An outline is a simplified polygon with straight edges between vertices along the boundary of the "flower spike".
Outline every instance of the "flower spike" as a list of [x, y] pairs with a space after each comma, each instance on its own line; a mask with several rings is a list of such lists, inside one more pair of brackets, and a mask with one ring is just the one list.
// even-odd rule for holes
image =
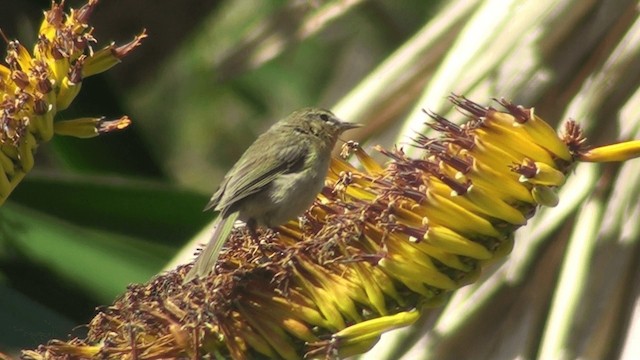
[[[430, 126], [442, 134], [438, 137], [416, 136], [415, 145], [425, 150], [423, 156], [411, 159], [401, 149], [374, 148], [389, 159], [387, 164], [378, 163], [355, 142], [346, 142], [342, 155], [355, 153], [361, 167], [335, 157], [323, 191], [301, 221], [292, 221], [275, 230], [259, 230], [259, 244], [247, 230], [235, 229], [211, 276], [185, 284], [182, 279], [192, 265], [184, 265], [145, 284], [131, 286], [119, 300], [99, 313], [91, 323], [88, 338], [52, 343], [22, 354], [27, 359], [48, 359], [99, 353], [104, 358], [115, 359], [144, 348], [134, 355], [139, 359], [217, 356], [236, 359], [259, 358], [324, 358], [345, 357], [361, 353], [372, 347], [383, 332], [415, 322], [425, 305], [437, 306], [446, 294], [476, 280], [483, 265], [508, 254], [514, 246], [514, 232], [533, 216], [539, 206], [555, 206], [560, 200], [557, 193], [577, 161], [621, 161], [638, 155], [638, 140], [589, 150], [578, 124], [570, 120], [560, 137], [530, 108], [521, 107], [502, 99], [497, 102], [503, 109], [485, 107], [454, 94], [450, 99], [470, 120], [459, 126], [439, 115], [426, 111], [432, 122]], [[122, 332], [134, 325], [139, 330], [135, 339]], [[78, 129], [86, 122], [97, 120], [79, 120]]]
[[90, 0], [78, 10], [71, 9], [68, 15], [64, 11], [64, 1], [58, 2], [52, 1], [50, 10], [46, 11], [39, 32], [37, 41], [32, 54], [18, 41], [8, 41], [6, 60], [6, 65], [0, 65], [0, 205], [4, 202], [14, 189], [34, 165], [34, 154], [40, 144], [50, 140], [55, 133], [81, 137], [91, 137], [107, 131], [120, 130], [127, 127], [131, 122], [126, 116], [115, 122], [81, 119], [58, 122], [54, 120], [57, 113], [69, 107], [81, 90], [81, 85], [85, 78], [108, 69], [138, 46], [145, 35], [144, 31], [129, 43], [121, 46], [111, 45], [95, 53], [90, 45], [96, 42], [92, 34], [93, 30], [88, 21], [97, 4], [98, 0]]

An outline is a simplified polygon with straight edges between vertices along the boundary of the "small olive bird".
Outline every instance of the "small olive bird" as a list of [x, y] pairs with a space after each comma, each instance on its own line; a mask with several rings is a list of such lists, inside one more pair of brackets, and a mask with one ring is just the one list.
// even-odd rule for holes
[[199, 277], [203, 277], [212, 272], [221, 250], [237, 219], [244, 221], [251, 232], [255, 232], [256, 226], [276, 227], [303, 213], [311, 205], [323, 186], [328, 171], [332, 151], [340, 134], [361, 125], [340, 121], [331, 111], [314, 108], [304, 108], [293, 113], [276, 123], [264, 133], [258, 137], [229, 171], [205, 208], [219, 212], [212, 237], [202, 252], [200, 252], [193, 266], [184, 279], [185, 283]]

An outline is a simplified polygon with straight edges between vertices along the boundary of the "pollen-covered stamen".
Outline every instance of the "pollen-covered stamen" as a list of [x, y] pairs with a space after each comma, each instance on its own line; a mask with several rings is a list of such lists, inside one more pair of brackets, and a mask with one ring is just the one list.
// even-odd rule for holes
[[9, 42], [7, 46], [7, 54], [5, 58], [5, 61], [10, 69], [13, 71], [17, 70], [21, 70], [25, 71], [28, 70], [28, 65], [23, 59], [22, 53], [27, 50], [23, 48], [17, 40]]
[[75, 85], [76, 85], [82, 82], [83, 78], [82, 73], [82, 69], [84, 65], [85, 59], [86, 61], [86, 56], [83, 55], [76, 60], [72, 65], [69, 70], [68, 77], [70, 84]]
[[528, 161], [524, 160], [522, 164], [516, 164], [510, 165], [510, 169], [515, 172], [526, 178], [531, 178], [535, 177], [538, 171], [537, 167], [535, 165], [532, 161]]
[[95, 40], [88, 32], [87, 34], [83, 34], [76, 36], [74, 36], [72, 40], [73, 44], [73, 48], [74, 52], [81, 53], [85, 51], [85, 49], [89, 48], [90, 56], [93, 52], [93, 51], [89, 46], [90, 42], [95, 42]]
[[375, 228], [391, 233], [395, 232], [401, 229], [402, 227], [398, 222], [396, 216], [393, 211], [394, 202], [390, 202], [386, 204], [381, 203], [376, 205], [377, 209], [374, 209], [376, 214], [372, 222]]
[[41, 94], [45, 95], [49, 93], [53, 90], [53, 86], [51, 82], [51, 80], [49, 80], [49, 76], [46, 75], [41, 77], [40, 76], [36, 76], [36, 90]]
[[56, 134], [81, 138], [89, 138], [97, 136], [103, 133], [117, 131], [124, 129], [131, 124], [131, 120], [126, 116], [113, 120], [107, 120], [103, 117], [99, 118], [82, 118], [70, 120], [62, 120], [54, 123], [54, 129]]
[[416, 132], [415, 137], [412, 138], [415, 147], [426, 149], [427, 145], [428, 147], [431, 142], [433, 142], [437, 140], [430, 137], [429, 137], [424, 134]]
[[516, 105], [509, 101], [503, 98], [495, 100], [506, 109], [514, 116], [514, 120], [520, 124], [524, 124], [529, 121], [533, 120], [533, 108], [527, 108], [521, 105]]
[[427, 123], [428, 126], [435, 130], [444, 134], [450, 134], [451, 137], [456, 138], [464, 138], [468, 137], [464, 130], [464, 129], [440, 115], [433, 112], [429, 110], [423, 109], [423, 112], [433, 119], [435, 122], [431, 123]]
[[[73, 52], [73, 38], [74, 36], [71, 32], [67, 27], [63, 27], [57, 31], [57, 35], [53, 42], [53, 48], [58, 54], [61, 58], [59, 59], [67, 59], [71, 60]], [[55, 53], [54, 56], [55, 59]]]
[[402, 148], [397, 147], [397, 146], [392, 150], [388, 150], [379, 145], [374, 146], [375, 150], [388, 157], [395, 161], [397, 163], [407, 163], [409, 160], [406, 156]]
[[15, 147], [19, 146], [26, 133], [29, 122], [29, 118], [12, 115], [11, 112], [17, 112], [17, 108], [11, 107], [12, 111], [5, 111], [0, 114], [0, 144], [9, 144]]
[[64, 6], [64, 1], [61, 1], [61, 3], [52, 2], [52, 6], [50, 10], [45, 11], [45, 22], [49, 25], [55, 28], [60, 28], [63, 24], [65, 16], [63, 8]]
[[[474, 142], [475, 137], [468, 131], [476, 126], [468, 127], [469, 122], [463, 126], [459, 126], [443, 117], [427, 110], [422, 110], [436, 121], [433, 123], [429, 122], [425, 124], [438, 132], [443, 133], [439, 139], [431, 139], [424, 137], [421, 139], [418, 137], [420, 145], [427, 148], [430, 151], [429, 147], [436, 149], [438, 145], [447, 147], [451, 144], [456, 145], [462, 148], [470, 150], [475, 146]], [[444, 151], [451, 151], [448, 149], [444, 149]]]
[[23, 90], [28, 87], [30, 83], [28, 75], [24, 72], [20, 70], [14, 70], [11, 74], [11, 79], [15, 84], [16, 86], [22, 90]]
[[65, 53], [63, 48], [59, 45], [57, 41], [56, 41], [50, 49], [50, 53], [53, 60], [62, 60], [68, 58], [68, 54]]
[[24, 110], [27, 105], [31, 102], [32, 96], [29, 92], [23, 91], [19, 91], [21, 92], [17, 92], [14, 99], [16, 108], [20, 110]]
[[34, 48], [34, 53], [36, 58], [40, 60], [42, 60], [50, 54], [51, 42], [46, 36], [45, 34], [39, 33], [38, 36], [37, 41]]
[[446, 175], [441, 173], [438, 171], [433, 174], [441, 181], [452, 189], [451, 196], [460, 196], [466, 194], [469, 189], [471, 185], [471, 181], [467, 180], [465, 183], [461, 183], [450, 177]]
[[135, 36], [133, 40], [129, 42], [119, 46], [113, 48], [113, 54], [116, 58], [121, 59], [128, 55], [137, 47], [141, 45], [143, 39], [147, 37], [146, 30], [147, 29], [143, 29], [141, 34]]
[[88, 3], [83, 6], [79, 9], [73, 12], [72, 16], [75, 21], [82, 24], [87, 24], [98, 2], [97, 0], [89, 0]]
[[427, 143], [423, 146], [424, 149], [428, 151], [425, 155], [440, 155], [445, 154], [447, 153], [449, 148], [447, 143], [444, 142], [438, 139], [433, 139]]
[[43, 100], [41, 96], [34, 98], [34, 111], [36, 115], [42, 115], [46, 113], [50, 109], [50, 105], [46, 103], [47, 102]]
[[351, 154], [355, 153], [360, 146], [357, 142], [350, 140], [341, 145], [340, 157], [344, 159], [348, 158]]
[[445, 153], [447, 150], [447, 144], [443, 143], [442, 139], [431, 138], [425, 135], [421, 134], [417, 134], [413, 141], [416, 147], [426, 150], [425, 156], [428, 156], [432, 154], [436, 154]]
[[124, 116], [120, 118], [113, 120], [106, 120], [102, 118], [98, 126], [98, 133], [105, 133], [109, 132], [120, 131], [128, 127], [132, 122], [128, 116]]
[[564, 173], [545, 163], [537, 162], [527, 158], [524, 158], [521, 164], [511, 167], [514, 172], [521, 174], [519, 181], [522, 182], [527, 182], [535, 185], [550, 186], [554, 187], [563, 185], [565, 181]]
[[[417, 179], [423, 183], [422, 179], [424, 178], [423, 174], [421, 172], [434, 175], [435, 174], [439, 174], [439, 168], [438, 164], [431, 159], [414, 159], [404, 165], [405, 169], [405, 172], [413, 172], [415, 176], [417, 173]], [[422, 171], [416, 173], [415, 171], [416, 169]]]
[[398, 169], [399, 164], [396, 163], [389, 166], [387, 170], [389, 173], [393, 173], [394, 181], [385, 183], [389, 186], [380, 186], [378, 190], [382, 195], [382, 196], [390, 199], [405, 198], [410, 199], [417, 203], [423, 202], [425, 196], [424, 192], [419, 191], [420, 187], [424, 185], [424, 181], [421, 175], [418, 171], [402, 170]]
[[472, 163], [469, 161], [458, 156], [454, 156], [448, 152], [441, 152], [436, 155], [441, 161], [447, 165], [463, 174], [469, 173], [472, 169]]
[[332, 192], [336, 194], [341, 194], [343, 197], [349, 185], [353, 182], [352, 173], [350, 172], [345, 171], [341, 171], [338, 175], [338, 179], [333, 186]]
[[405, 225], [401, 224], [396, 224], [400, 227], [396, 230], [405, 234], [409, 237], [409, 241], [416, 243], [421, 242], [424, 238], [427, 232], [423, 229]]
[[3, 116], [14, 116], [17, 111], [14, 98], [8, 96], [3, 99], [3, 100], [0, 104], [0, 114]]
[[455, 151], [454, 147], [458, 146], [466, 149], [468, 145], [470, 147], [474, 146], [466, 143], [457, 141], [457, 139], [435, 139], [424, 136], [418, 136], [414, 141], [416, 142], [416, 146], [425, 150], [425, 158], [437, 158], [446, 162], [456, 162], [453, 166], [457, 169], [462, 171], [461, 168], [466, 168], [469, 164], [461, 159], [454, 159], [457, 157], [453, 154]]
[[567, 146], [574, 157], [575, 157], [579, 154], [588, 150], [588, 146], [586, 144], [586, 138], [581, 127], [573, 120], [568, 120], [564, 125], [563, 131], [560, 136], [562, 140]]
[[392, 187], [388, 189], [399, 196], [403, 194], [417, 202], [421, 201], [424, 195], [419, 189], [425, 185], [425, 178], [423, 174], [415, 168], [410, 168], [408, 164], [395, 163], [388, 168], [389, 172], [395, 175], [392, 183]]
[[444, 137], [440, 140], [442, 144], [447, 147], [447, 151], [453, 152], [457, 152], [460, 150], [470, 150], [474, 149], [477, 145], [476, 144], [476, 137], [470, 134], [470, 136], [462, 138], [463, 137], [454, 138], [448, 137]]
[[471, 118], [475, 120], [481, 120], [487, 116], [487, 112], [492, 108], [484, 107], [470, 100], [463, 96], [455, 94], [451, 94], [448, 98], [458, 109], [464, 111], [466, 116]]
[[[470, 183], [462, 184], [450, 177], [440, 171], [440, 167], [436, 163], [426, 160], [414, 160], [411, 162], [413, 166], [433, 176], [445, 184], [450, 187], [454, 194], [459, 195], [464, 195], [467, 191], [469, 187]], [[421, 176], [421, 182], [423, 177]]]

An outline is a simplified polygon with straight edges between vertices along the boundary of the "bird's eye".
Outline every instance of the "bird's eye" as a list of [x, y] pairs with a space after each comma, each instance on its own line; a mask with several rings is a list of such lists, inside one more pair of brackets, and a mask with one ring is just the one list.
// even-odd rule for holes
[[329, 116], [326, 114], [320, 114], [320, 119], [326, 122], [327, 121], [329, 121]]

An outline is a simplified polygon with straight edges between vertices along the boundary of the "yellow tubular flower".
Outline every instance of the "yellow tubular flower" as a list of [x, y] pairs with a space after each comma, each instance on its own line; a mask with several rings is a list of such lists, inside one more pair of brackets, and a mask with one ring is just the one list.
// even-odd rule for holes
[[94, 74], [107, 70], [138, 46], [145, 36], [144, 32], [128, 43], [117, 47], [113, 44], [94, 52], [90, 45], [96, 41], [92, 36], [93, 29], [87, 23], [98, 1], [90, 0], [80, 9], [71, 9], [69, 15], [64, 13], [63, 3], [52, 2], [51, 9], [45, 12], [32, 57], [27, 49], [17, 41], [9, 41], [7, 48], [6, 65], [0, 65], [0, 168], [0, 206], [22, 179], [34, 167], [34, 154], [40, 143], [48, 141], [56, 134], [83, 137], [92, 137], [104, 132], [120, 130], [128, 126], [130, 121], [127, 117], [114, 121], [90, 121], [84, 119], [56, 122], [55, 117], [58, 111], [64, 110], [73, 102], [80, 90], [83, 79]]
[[639, 156], [640, 150], [640, 140], [636, 140], [623, 143], [615, 144], [601, 147], [589, 150], [579, 155], [579, 160], [587, 162], [608, 162], [625, 161]]
[[102, 133], [123, 129], [129, 126], [131, 122], [129, 118], [125, 116], [119, 119], [107, 121], [104, 117], [100, 118], [82, 118], [71, 120], [58, 121], [54, 123], [54, 130], [56, 134], [81, 138], [89, 138], [97, 136]]
[[[259, 230], [259, 243], [243, 228], [235, 229], [216, 266], [216, 274], [183, 285], [183, 279], [191, 264], [161, 275], [147, 284], [131, 286], [119, 300], [99, 313], [89, 325], [89, 337], [64, 343], [54, 342], [23, 354], [27, 359], [49, 359], [90, 352], [99, 347], [102, 358], [117, 359], [127, 356], [139, 359], [215, 356], [237, 359], [276, 358], [286, 359], [344, 357], [361, 353], [372, 347], [383, 332], [415, 322], [423, 308], [440, 304], [447, 293], [476, 280], [482, 266], [508, 254], [514, 246], [514, 231], [534, 215], [538, 206], [553, 206], [558, 203], [557, 191], [577, 161], [616, 161], [640, 155], [637, 141], [587, 150], [582, 132], [575, 122], [567, 122], [562, 137], [550, 132], [550, 127], [531, 110], [499, 99], [504, 110], [483, 107], [461, 96], [450, 96], [451, 100], [470, 120], [459, 126], [432, 112], [430, 126], [441, 133], [436, 139], [420, 135], [414, 142], [425, 151], [422, 157], [409, 159], [399, 147], [392, 150], [375, 148], [391, 160], [386, 166], [375, 162], [357, 143], [347, 142], [342, 153], [355, 153], [362, 167], [335, 158], [324, 189], [301, 221], [293, 221], [275, 230]], [[130, 337], [130, 328], [136, 328], [136, 338]]]

